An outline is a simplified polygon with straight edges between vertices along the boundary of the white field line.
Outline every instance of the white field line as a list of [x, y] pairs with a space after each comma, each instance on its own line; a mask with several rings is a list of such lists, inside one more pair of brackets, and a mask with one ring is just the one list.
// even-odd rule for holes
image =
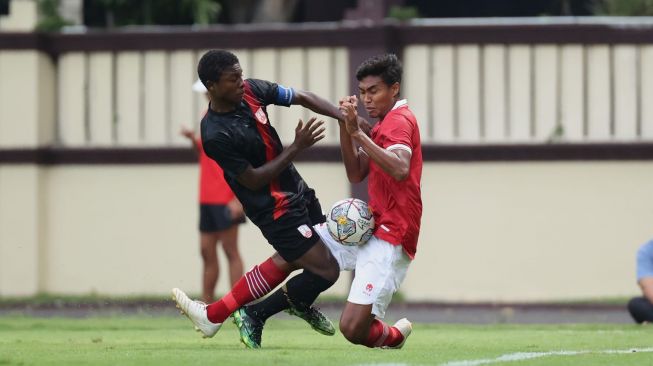
[[617, 350], [601, 350], [561, 351], [539, 352], [522, 352], [507, 354], [491, 359], [464, 360], [456, 361], [452, 361], [441, 364], [441, 366], [474, 366], [491, 364], [505, 362], [518, 361], [553, 356], [571, 356], [589, 354], [623, 354], [653, 352], [653, 348], [641, 348], [639, 349]]

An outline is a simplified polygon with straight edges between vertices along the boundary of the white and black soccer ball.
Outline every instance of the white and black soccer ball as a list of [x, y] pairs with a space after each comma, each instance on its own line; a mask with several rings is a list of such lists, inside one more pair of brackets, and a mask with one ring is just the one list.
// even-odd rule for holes
[[372, 235], [374, 227], [374, 219], [372, 212], [367, 203], [359, 199], [352, 198], [348, 198], [337, 202], [331, 208], [326, 216], [327, 227], [332, 237], [341, 244], [349, 246], [357, 246], [366, 243]]

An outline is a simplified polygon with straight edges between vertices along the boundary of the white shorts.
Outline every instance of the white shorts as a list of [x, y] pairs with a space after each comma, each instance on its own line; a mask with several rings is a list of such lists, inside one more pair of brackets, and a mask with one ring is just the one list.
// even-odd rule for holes
[[393, 245], [374, 236], [365, 244], [359, 247], [344, 246], [333, 239], [329, 233], [325, 224], [314, 225], [316, 231], [335, 257], [339, 264], [341, 270], [355, 270], [355, 276], [351, 285], [348, 301], [355, 304], [366, 305], [373, 304], [372, 313], [378, 317], [383, 318], [395, 292], [397, 292], [406, 275], [411, 260], [405, 253], [401, 245]]

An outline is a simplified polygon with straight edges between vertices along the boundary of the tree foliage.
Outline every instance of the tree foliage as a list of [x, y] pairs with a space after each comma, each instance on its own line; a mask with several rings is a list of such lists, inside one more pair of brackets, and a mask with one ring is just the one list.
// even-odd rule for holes
[[597, 0], [595, 7], [595, 13], [598, 15], [625, 16], [653, 16], [653, 0]]

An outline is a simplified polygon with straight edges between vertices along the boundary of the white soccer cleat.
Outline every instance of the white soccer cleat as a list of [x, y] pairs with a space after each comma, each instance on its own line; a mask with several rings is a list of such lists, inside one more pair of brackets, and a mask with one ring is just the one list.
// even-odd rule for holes
[[181, 313], [187, 316], [195, 326], [195, 329], [202, 334], [204, 338], [209, 338], [214, 336], [221, 327], [222, 323], [214, 323], [209, 320], [207, 316], [206, 304], [198, 301], [191, 300], [184, 292], [177, 288], [172, 288], [172, 298], [176, 303], [176, 307], [180, 309]]
[[409, 335], [411, 334], [412, 330], [412, 323], [405, 318], [403, 318], [399, 320], [392, 326], [397, 328], [403, 336], [403, 339], [398, 345], [394, 346], [387, 346], [383, 348], [394, 349], [401, 349], [405, 343]]

